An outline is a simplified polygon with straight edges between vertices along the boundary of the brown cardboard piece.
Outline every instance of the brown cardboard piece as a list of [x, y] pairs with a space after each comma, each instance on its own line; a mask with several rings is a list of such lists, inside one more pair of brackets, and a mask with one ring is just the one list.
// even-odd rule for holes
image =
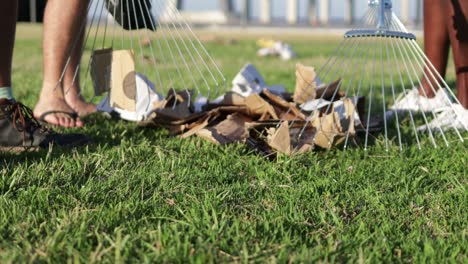
[[245, 125], [245, 121], [241, 114], [235, 113], [226, 117], [226, 119], [215, 126], [206, 128], [200, 129], [196, 131], [196, 135], [209, 141], [213, 143], [222, 145], [237, 142], [245, 142], [249, 135], [249, 133]]
[[339, 90], [339, 89], [341, 85], [341, 79], [340, 79], [328, 84], [321, 84], [320, 86], [316, 87], [316, 98], [321, 98], [328, 101], [336, 101], [344, 97], [344, 93], [340, 91]]
[[100, 50], [94, 50], [91, 56], [91, 68], [90, 72], [93, 83], [94, 89], [95, 96], [99, 96], [110, 90], [111, 84], [110, 79], [111, 75], [112, 53], [112, 49], [104, 49]]
[[293, 97], [294, 101], [301, 104], [316, 98], [316, 91], [315, 89], [317, 85], [316, 80], [315, 80], [317, 76], [314, 68], [305, 66], [301, 64], [296, 64], [296, 84], [295, 91]]
[[280, 126], [279, 128], [269, 128], [268, 131], [267, 142], [269, 146], [278, 152], [283, 154], [290, 155], [291, 153], [291, 141], [289, 129], [288, 121], [283, 121]]
[[355, 134], [354, 119], [354, 115], [356, 107], [351, 99], [346, 98], [334, 104], [332, 112], [324, 115], [321, 113], [316, 112], [311, 119], [312, 121], [311, 125], [317, 130], [313, 140], [314, 144], [322, 148], [329, 149], [342, 143], [348, 135], [352, 138]]
[[305, 120], [306, 118], [304, 114], [298, 109], [294, 103], [288, 102], [279, 96], [272, 93], [266, 89], [265, 88], [262, 92], [262, 96], [263, 94], [273, 106], [278, 114], [279, 111], [280, 118], [284, 120]]
[[260, 95], [256, 94], [252, 94], [245, 99], [245, 103], [247, 107], [252, 115], [257, 115], [261, 116], [260, 119], [261, 120], [267, 119], [267, 115], [269, 115], [274, 119], [278, 119], [278, 117], [273, 107], [260, 96]]
[[136, 110], [136, 89], [135, 66], [133, 52], [130, 50], [120, 50], [105, 49], [101, 50], [97, 50], [93, 52], [91, 73], [92, 75], [96, 95], [100, 95], [106, 91], [110, 91], [110, 103], [111, 107], [117, 107], [124, 110], [135, 112]]

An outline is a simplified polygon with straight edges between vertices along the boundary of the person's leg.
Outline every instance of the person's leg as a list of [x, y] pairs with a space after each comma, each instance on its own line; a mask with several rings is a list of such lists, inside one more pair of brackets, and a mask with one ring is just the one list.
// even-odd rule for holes
[[[82, 47], [83, 43], [84, 35], [86, 29], [84, 28], [81, 33], [75, 47], [71, 52], [70, 62], [65, 72], [63, 84], [65, 97], [65, 100], [70, 107], [80, 116], [85, 116], [94, 112], [96, 112], [96, 106], [92, 104], [86, 102], [83, 98], [80, 93], [81, 89], [80, 82], [79, 68], [82, 52]], [[80, 26], [81, 28], [81, 23], [86, 22], [80, 18]], [[50, 67], [54, 66], [52, 63]]]
[[[445, 12], [440, 11], [444, 8], [443, 1], [437, 0], [424, 0], [424, 51], [432, 63], [439, 74], [444, 78], [446, 73], [450, 45], [450, 41], [447, 26], [447, 18]], [[422, 82], [422, 89], [420, 89], [419, 94], [423, 96], [434, 97], [434, 91], [439, 87], [437, 82], [431, 78], [430, 81], [425, 77]], [[426, 75], [430, 77], [429, 69], [426, 69], [427, 73]]]
[[[83, 101], [79, 95], [79, 82], [71, 83], [74, 77], [75, 71], [79, 64], [81, 50], [79, 45], [71, 49], [83, 22], [86, 17], [86, 12], [89, 1], [73, 0], [68, 1], [58, 0], [48, 0], [44, 18], [43, 54], [44, 60], [44, 76], [42, 89], [40, 98], [34, 110], [35, 117], [38, 118], [45, 113], [51, 111], [61, 111], [69, 113], [80, 112], [83, 114], [94, 111], [94, 106], [90, 106]], [[79, 118], [75, 120], [68, 115], [59, 113], [45, 116], [44, 118], [48, 123], [66, 127], [83, 126], [83, 122]], [[71, 59], [66, 71], [65, 77], [62, 83], [58, 84], [67, 60], [71, 53]], [[80, 107], [83, 109], [74, 109]]]
[[1, 1], [0, 6], [0, 31], [2, 34], [2, 39], [0, 42], [0, 98], [12, 99], [11, 84], [11, 70], [13, 50], [14, 45], [16, 24], [18, 3], [17, 0], [11, 0], [7, 1]]
[[448, 30], [452, 46], [457, 77], [457, 95], [460, 102], [466, 110], [468, 108], [468, 23], [467, 19], [468, 11], [468, 1], [462, 0], [445, 0], [446, 5], [445, 10], [445, 16], [450, 20], [448, 24]]

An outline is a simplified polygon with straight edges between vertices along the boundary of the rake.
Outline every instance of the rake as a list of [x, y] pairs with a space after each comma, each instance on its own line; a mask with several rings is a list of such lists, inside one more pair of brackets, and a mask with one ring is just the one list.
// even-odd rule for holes
[[[319, 97], [315, 97], [310, 93], [302, 92], [298, 101], [311, 103], [325, 100], [329, 103], [322, 107], [307, 108], [306, 103], [299, 105], [308, 117], [301, 127], [294, 135], [296, 142], [303, 142], [315, 146], [320, 136], [328, 138], [328, 146], [335, 144], [338, 134], [345, 150], [352, 145], [364, 146], [365, 151], [372, 146], [380, 146], [388, 151], [395, 148], [402, 150], [407, 146], [417, 144], [419, 149], [428, 144], [434, 147], [448, 146], [455, 141], [464, 142], [464, 133], [468, 128], [461, 129], [454, 126], [449, 130], [436, 125], [429, 125], [433, 119], [440, 118], [440, 109], [433, 107], [423, 110], [419, 104], [411, 111], [402, 111], [391, 107], [398, 102], [399, 95], [404, 96], [422, 86], [422, 82], [426, 81], [434, 93], [441, 97], [445, 106], [456, 113], [459, 102], [449, 86], [435, 68], [419, 46], [414, 35], [407, 30], [392, 10], [392, 2], [388, 0], [371, 0], [368, 4], [368, 8], [357, 27], [345, 33], [344, 38], [332, 57], [317, 71], [317, 78], [309, 81], [309, 87], [324, 86], [329, 92], [325, 92]], [[349, 119], [354, 125], [340, 127], [340, 122], [335, 122], [333, 129], [327, 123], [326, 119], [320, 118], [334, 110], [341, 97], [350, 98], [355, 106], [350, 110], [355, 112]], [[289, 122], [290, 128], [298, 126], [297, 122]], [[331, 92], [329, 98], [323, 97]], [[278, 126], [286, 120], [281, 120]], [[423, 97], [427, 97], [424, 91]], [[337, 113], [338, 116], [344, 113]]]
[[[76, 38], [73, 42], [70, 53], [79, 49], [82, 56], [81, 64], [77, 66], [72, 83], [79, 82], [83, 84], [81, 91], [91, 92], [89, 86], [94, 87], [94, 97], [110, 92], [97, 108], [103, 110], [110, 110], [113, 106], [122, 118], [135, 121], [143, 120], [149, 112], [157, 107], [158, 101], [171, 96], [178, 97], [182, 92], [188, 107], [194, 107], [197, 103], [202, 104], [208, 100], [216, 98], [226, 90], [226, 81], [220, 69], [205, 47], [176, 7], [175, 1], [155, 0], [89, 0], [88, 15], [82, 24]], [[137, 102], [136, 109], [140, 109], [139, 113], [119, 108], [111, 103], [112, 96], [110, 74], [111, 61], [115, 59], [116, 55], [115, 51], [128, 51], [122, 55], [128, 55], [135, 65], [131, 80], [124, 80], [124, 85], [129, 84], [137, 85], [136, 94], [124, 91], [124, 95]], [[100, 53], [113, 56], [102, 69], [98, 70], [100, 64], [106, 64], [105, 60], [97, 59]], [[71, 62], [71, 55], [66, 62], [58, 85], [64, 81], [64, 76]], [[112, 69], [121, 67], [132, 70], [126, 65], [117, 65], [113, 64]]]

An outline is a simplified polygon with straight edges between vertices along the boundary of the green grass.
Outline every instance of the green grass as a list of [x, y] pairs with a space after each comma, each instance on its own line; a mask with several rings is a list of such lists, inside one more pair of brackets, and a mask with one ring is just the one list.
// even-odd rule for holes
[[[217, 146], [196, 138], [186, 140], [170, 137], [165, 130], [142, 129], [131, 123], [109, 120], [102, 117], [91, 117], [82, 132], [91, 136], [97, 144], [90, 147], [71, 151], [58, 149], [19, 155], [0, 153], [0, 262], [185, 262], [337, 262], [368, 263], [383, 262], [420, 263], [467, 262], [467, 153], [466, 144], [451, 144], [450, 148], [424, 148], [421, 152], [413, 145], [401, 153], [392, 150], [387, 154], [378, 146], [368, 154], [361, 149], [337, 150], [269, 161], [251, 152], [243, 145]], [[211, 43], [206, 43], [222, 66], [229, 81], [248, 60], [258, 65], [269, 83], [294, 84], [294, 65], [298, 60], [288, 62], [256, 58], [254, 38], [241, 38], [238, 44], [226, 47]], [[16, 97], [32, 107], [37, 99], [41, 81], [41, 46], [37, 28], [23, 25], [19, 28], [14, 70], [14, 84]], [[291, 40], [305, 64], [318, 64], [331, 54], [338, 40], [296, 36]]]

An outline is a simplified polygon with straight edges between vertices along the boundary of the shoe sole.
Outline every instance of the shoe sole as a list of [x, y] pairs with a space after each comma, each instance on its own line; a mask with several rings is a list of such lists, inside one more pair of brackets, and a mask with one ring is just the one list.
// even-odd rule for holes
[[27, 152], [29, 153], [34, 152], [38, 152], [40, 149], [40, 147], [0, 147], [0, 153], [22, 153]]

